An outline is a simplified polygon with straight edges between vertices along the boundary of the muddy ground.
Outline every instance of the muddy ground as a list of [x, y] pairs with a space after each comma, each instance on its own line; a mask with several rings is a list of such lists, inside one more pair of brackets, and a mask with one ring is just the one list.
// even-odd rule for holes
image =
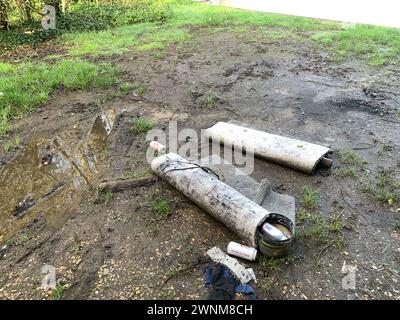
[[[303, 236], [309, 222], [301, 223], [289, 257], [276, 261], [241, 262], [254, 268], [258, 281], [254, 286], [259, 299], [399, 299], [400, 234], [398, 230], [400, 215], [397, 205], [380, 202], [363, 189], [357, 177], [362, 175], [373, 181], [381, 170], [391, 168], [391, 174], [398, 179], [400, 170], [399, 66], [373, 68], [358, 60], [336, 63], [329, 53], [305, 41], [259, 40], [257, 28], [244, 33], [218, 32], [205, 28], [193, 30], [195, 40], [157, 52], [129, 53], [104, 59], [120, 65], [124, 71], [121, 80], [146, 88], [140, 95], [133, 89], [119, 96], [113, 95], [116, 89], [90, 93], [57, 91], [48, 103], [26, 118], [15, 122], [10, 137], [17, 135], [23, 138], [21, 146], [1, 155], [0, 230], [0, 299], [46, 299], [60, 297], [67, 299], [196, 299], [208, 297], [203, 282], [203, 269], [207, 264], [206, 251], [213, 246], [224, 248], [230, 240], [240, 241], [234, 234], [163, 182], [116, 193], [99, 194], [96, 186], [99, 181], [148, 175], [149, 166], [144, 158], [147, 147], [144, 134], [133, 134], [130, 129], [133, 118], [144, 117], [153, 120], [158, 128], [168, 131], [168, 121], [176, 120], [179, 128], [204, 129], [220, 121], [241, 121], [263, 130], [354, 152], [366, 161], [366, 170], [356, 170], [356, 177], [335, 175], [333, 170], [345, 166], [333, 153], [334, 169], [307, 175], [257, 159], [253, 177], [257, 180], [268, 177], [275, 191], [295, 195], [298, 210], [302, 207], [304, 185], [319, 191], [319, 204], [312, 212], [326, 220], [339, 219], [343, 226], [328, 234]], [[41, 272], [44, 265], [55, 266], [57, 280], [63, 287], [58, 296], [40, 288], [43, 276]], [[345, 290], [342, 286], [344, 264], [356, 267], [356, 289]], [[170, 200], [172, 211], [167, 218], [158, 218], [152, 207], [160, 197]], [[115, 123], [110, 134], [99, 124], [97, 116], [115, 110]]]

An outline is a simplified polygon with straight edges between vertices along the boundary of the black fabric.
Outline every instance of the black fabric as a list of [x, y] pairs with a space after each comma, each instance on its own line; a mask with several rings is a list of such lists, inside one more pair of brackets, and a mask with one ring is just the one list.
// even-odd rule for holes
[[208, 266], [205, 271], [206, 285], [208, 288], [208, 300], [234, 300], [235, 296], [235, 289], [237, 285], [237, 281], [224, 265], [215, 263]]

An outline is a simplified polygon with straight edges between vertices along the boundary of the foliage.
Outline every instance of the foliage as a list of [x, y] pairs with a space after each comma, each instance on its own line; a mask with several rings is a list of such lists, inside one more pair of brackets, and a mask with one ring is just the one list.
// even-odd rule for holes
[[[74, 2], [69, 6], [69, 10], [58, 16], [56, 22], [56, 29], [52, 30], [44, 30], [41, 25], [42, 16], [38, 14], [39, 9], [35, 10], [31, 19], [27, 20], [23, 19], [21, 14], [14, 14], [15, 18], [10, 21], [10, 30], [0, 30], [0, 51], [12, 50], [21, 45], [27, 45], [34, 46], [42, 42], [55, 37], [60, 34], [67, 32], [98, 31], [109, 29], [119, 26], [148, 22], [152, 22], [163, 23], [169, 18], [171, 14], [167, 5], [161, 1], [155, 0], [132, 0], [128, 1], [115, 1], [111, 4], [107, 1], [98, 1], [99, 5], [94, 5], [87, 1]], [[43, 5], [42, 1], [33, 1], [38, 3], [36, 7], [40, 9]]]

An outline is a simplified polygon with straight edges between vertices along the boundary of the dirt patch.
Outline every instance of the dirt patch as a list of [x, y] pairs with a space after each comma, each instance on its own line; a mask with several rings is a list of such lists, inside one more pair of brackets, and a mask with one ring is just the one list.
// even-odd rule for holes
[[[125, 67], [124, 79], [147, 90], [140, 96], [133, 90], [125, 96], [108, 99], [91, 92], [87, 97], [58, 94], [36, 113], [21, 122], [18, 133], [25, 139], [23, 145], [11, 155], [3, 156], [3, 167], [15, 168], [12, 163], [28, 150], [32, 137], [39, 135], [51, 141], [62, 132], [69, 132], [74, 141], [81, 141], [101, 110], [115, 109], [120, 115], [106, 143], [107, 147], [98, 176], [109, 180], [123, 176], [148, 174], [149, 166], [144, 158], [147, 147], [144, 134], [132, 134], [132, 119], [140, 117], [152, 120], [158, 128], [167, 132], [169, 120], [176, 120], [179, 128], [191, 128], [197, 131], [221, 121], [235, 120], [250, 123], [256, 128], [354, 152], [368, 164], [366, 170], [359, 173], [371, 180], [381, 168], [391, 169], [395, 178], [399, 178], [399, 110], [395, 101], [399, 96], [387, 92], [398, 92], [398, 84], [382, 84], [375, 92], [386, 91], [386, 96], [365, 93], [366, 84], [377, 86], [377, 79], [384, 78], [389, 68], [398, 72], [394, 66], [381, 69], [371, 69], [356, 61], [335, 65], [327, 53], [318, 51], [305, 43], [256, 43], [248, 40], [257, 35], [257, 29], [246, 33], [211, 33], [208, 28], [196, 30], [196, 41], [179, 47], [171, 47], [164, 52], [162, 59], [153, 59], [152, 53], [135, 54], [136, 60], [129, 59], [129, 54], [108, 59]], [[40, 287], [42, 265], [49, 264], [56, 268], [58, 281], [64, 285], [64, 297], [99, 299], [114, 298], [129, 299], [152, 298], [177, 299], [205, 298], [207, 293], [203, 284], [203, 269], [206, 264], [205, 251], [215, 245], [224, 248], [230, 240], [240, 240], [223, 226], [163, 182], [159, 181], [153, 185], [119, 193], [98, 196], [92, 187], [93, 181], [79, 191], [81, 197], [76, 206], [64, 212], [62, 224], [52, 225], [50, 220], [61, 209], [51, 206], [18, 224], [13, 235], [3, 241], [0, 253], [0, 298], [36, 298], [49, 297]], [[267, 176], [275, 191], [295, 195], [299, 214], [304, 199], [303, 188], [308, 185], [319, 192], [319, 203], [311, 214], [327, 221], [338, 219], [342, 225], [333, 231], [321, 225], [327, 236], [306, 232], [307, 221], [299, 224], [299, 233], [288, 258], [275, 261], [266, 259], [246, 264], [254, 268], [259, 281], [254, 286], [260, 299], [326, 299], [369, 298], [398, 299], [398, 265], [400, 257], [400, 235], [395, 226], [398, 221], [397, 204], [381, 203], [365, 191], [359, 179], [334, 174], [335, 169], [347, 167], [336, 154], [333, 171], [309, 176], [257, 159], [253, 176], [258, 182]], [[344, 263], [357, 267], [356, 290], [345, 290], [342, 285]], [[153, 208], [159, 199], [168, 199], [170, 214], [160, 218]], [[28, 189], [18, 201], [10, 202], [6, 213], [2, 212], [0, 218], [3, 222], [28, 193]], [[23, 169], [19, 169], [23, 180], [34, 181]], [[61, 182], [56, 179], [51, 187], [43, 189], [43, 196]], [[6, 182], [8, 173], [0, 176]], [[392, 146], [380, 152], [384, 145]]]

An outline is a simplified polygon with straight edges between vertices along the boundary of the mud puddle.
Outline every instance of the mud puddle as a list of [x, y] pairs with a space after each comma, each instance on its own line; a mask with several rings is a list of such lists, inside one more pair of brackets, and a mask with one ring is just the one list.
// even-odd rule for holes
[[16, 232], [38, 216], [43, 215], [49, 227], [57, 227], [64, 223], [68, 212], [78, 207], [86, 191], [95, 184], [106, 166], [105, 152], [109, 135], [113, 127], [116, 117], [116, 112], [113, 108], [96, 116], [94, 122], [84, 136], [80, 137], [78, 132], [72, 128], [65, 130], [53, 138], [43, 133], [36, 133], [31, 136], [26, 146], [10, 161], [0, 169], [0, 182], [2, 186], [0, 193], [0, 242], [6, 241]]

